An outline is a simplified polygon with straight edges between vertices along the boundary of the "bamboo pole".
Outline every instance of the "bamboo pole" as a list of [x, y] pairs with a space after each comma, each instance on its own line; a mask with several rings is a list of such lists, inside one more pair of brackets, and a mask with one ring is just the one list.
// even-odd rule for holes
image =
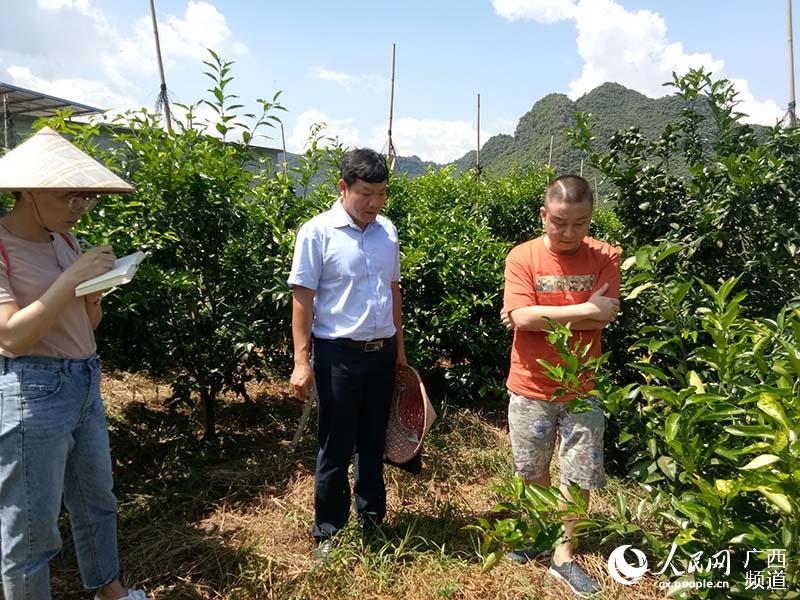
[[393, 142], [392, 136], [393, 114], [394, 93], [395, 87], [396, 61], [396, 44], [392, 43], [392, 67], [389, 110], [388, 143], [387, 150], [387, 157], [390, 161], [390, 169], [394, 172], [396, 161], [396, 153]]
[[580, 174], [579, 172], [580, 177], [583, 177], [584, 167], [584, 160], [582, 157], [580, 164]]
[[549, 152], [548, 163], [547, 162], [548, 167], [551, 167], [552, 163], [552, 159], [553, 145], [554, 137], [552, 134], [550, 138]]
[[283, 123], [280, 124], [283, 153], [283, 161], [284, 173], [288, 178], [288, 158], [286, 148], [285, 136], [284, 131], [284, 127]]
[[10, 150], [9, 131], [8, 103], [8, 94], [4, 93], [2, 97], [3, 111], [4, 142], [4, 148], [6, 152]]
[[166, 82], [161, 53], [160, 41], [158, 31], [154, 0], [150, 0], [151, 14], [159, 69], [161, 82], [159, 97], [164, 111], [165, 119], [168, 132], [172, 133], [171, 117]]
[[795, 89], [794, 70], [793, 47], [793, 30], [792, 7], [792, 0], [787, 0], [787, 18], [788, 40], [789, 84], [789, 104], [788, 108], [789, 116], [789, 123], [792, 128], [796, 126], [796, 106]]
[[480, 118], [481, 114], [480, 103], [480, 92], [477, 95], [477, 140], [476, 163], [476, 169], [479, 175], [481, 170], [480, 155], [481, 148], [480, 139]]

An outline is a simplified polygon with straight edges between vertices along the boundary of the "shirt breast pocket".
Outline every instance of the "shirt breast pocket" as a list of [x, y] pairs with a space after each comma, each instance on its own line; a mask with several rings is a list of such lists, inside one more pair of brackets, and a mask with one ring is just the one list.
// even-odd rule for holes
[[337, 240], [337, 244], [332, 244], [328, 249], [324, 261], [323, 276], [330, 278], [348, 278], [350, 279], [362, 276], [365, 272], [366, 265], [363, 253], [359, 247], [358, 242], [354, 240], [348, 239], [346, 240]]
[[382, 230], [380, 234], [376, 235], [370, 239], [367, 248], [367, 260], [370, 273], [379, 277], [384, 280], [388, 281], [392, 279], [395, 269], [397, 257], [397, 241], [391, 237], [387, 231]]

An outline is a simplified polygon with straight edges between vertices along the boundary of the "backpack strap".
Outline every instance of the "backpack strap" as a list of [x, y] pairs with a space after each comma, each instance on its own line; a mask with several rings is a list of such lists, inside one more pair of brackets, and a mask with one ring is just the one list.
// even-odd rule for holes
[[[0, 256], [1, 254], [5, 263], [5, 270], [8, 277], [10, 277], [11, 273], [10, 264], [10, 259], [4, 244], [0, 240]], [[64, 240], [67, 245], [71, 248], [73, 252], [77, 252], [75, 242], [69, 234], [65, 233], [60, 234]]]
[[3, 243], [0, 240], [0, 253], [2, 256], [5, 263], [5, 268], [7, 276], [10, 277], [11, 273], [9, 256]]
[[64, 240], [68, 246], [72, 249], [73, 252], [77, 252], [76, 246], [74, 241], [71, 235], [66, 233], [60, 233], [60, 235]]

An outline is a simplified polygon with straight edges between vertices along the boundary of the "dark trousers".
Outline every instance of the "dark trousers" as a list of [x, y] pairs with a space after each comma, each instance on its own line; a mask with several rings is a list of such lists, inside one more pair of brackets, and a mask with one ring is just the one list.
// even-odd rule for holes
[[386, 514], [386, 495], [383, 477], [383, 458], [386, 430], [395, 377], [397, 349], [395, 343], [388, 343], [378, 351], [370, 352], [334, 344], [324, 340], [314, 339], [314, 368], [318, 397], [318, 431], [319, 449], [316, 465], [315, 492], [315, 519], [312, 534], [316, 539], [330, 537], [345, 525], [349, 516], [351, 497], [348, 475], [348, 469], [355, 449], [355, 482], [356, 510], [359, 518], [380, 522]]

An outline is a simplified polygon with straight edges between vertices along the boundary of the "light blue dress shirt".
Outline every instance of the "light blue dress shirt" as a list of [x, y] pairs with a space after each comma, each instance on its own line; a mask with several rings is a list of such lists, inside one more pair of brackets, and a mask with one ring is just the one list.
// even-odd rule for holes
[[297, 285], [317, 291], [314, 300], [313, 336], [324, 339], [347, 338], [362, 341], [391, 337], [396, 331], [393, 318], [391, 282], [400, 280], [399, 247], [397, 232], [391, 221], [380, 215], [363, 230], [355, 224], [342, 205], [340, 197], [329, 210], [314, 217], [300, 227], [296, 241], [291, 272], [287, 283], [292, 286]]

